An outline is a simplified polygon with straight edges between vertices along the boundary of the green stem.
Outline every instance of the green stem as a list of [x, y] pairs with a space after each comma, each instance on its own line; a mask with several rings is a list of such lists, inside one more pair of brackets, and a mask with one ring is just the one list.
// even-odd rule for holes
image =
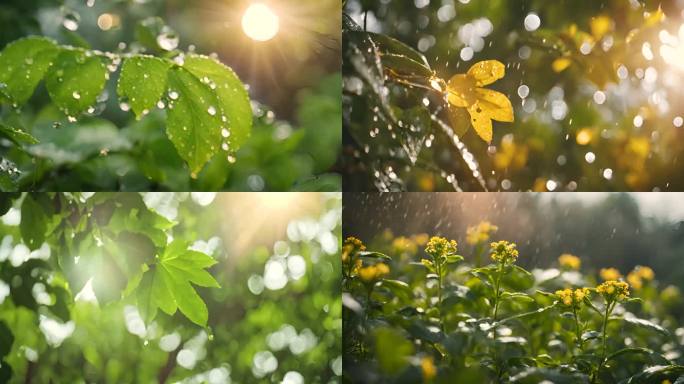
[[500, 295], [500, 284], [502, 272], [501, 264], [499, 267], [497, 271], [497, 277], [495, 283], [495, 297], [493, 313], [493, 319], [495, 322], [497, 318]]
[[438, 281], [438, 306], [440, 321], [440, 325], [442, 329], [443, 332], [445, 332], [445, 328], [442, 313], [442, 268], [443, 266], [439, 263], [437, 263]]
[[576, 339], [576, 343], [581, 350], [582, 344], [581, 337], [581, 333], [579, 321], [576, 307], [574, 305], [573, 308], [573, 312], [575, 321]]
[[606, 307], [604, 315], [602, 335], [602, 359], [605, 359], [607, 346], [607, 324], [609, 315], [612, 309], [612, 303], [606, 303]]

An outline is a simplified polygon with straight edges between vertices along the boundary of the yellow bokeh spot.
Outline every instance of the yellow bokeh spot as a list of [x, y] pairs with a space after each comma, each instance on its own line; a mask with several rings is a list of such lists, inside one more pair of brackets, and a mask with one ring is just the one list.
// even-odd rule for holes
[[576, 140], [577, 144], [582, 145], [586, 145], [590, 143], [592, 139], [593, 135], [592, 129], [588, 128], [582, 128], [577, 132], [576, 136]]

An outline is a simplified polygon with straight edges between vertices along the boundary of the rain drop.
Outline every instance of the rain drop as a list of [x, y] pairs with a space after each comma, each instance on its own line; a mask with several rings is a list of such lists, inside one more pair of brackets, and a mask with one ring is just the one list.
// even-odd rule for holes
[[72, 97], [77, 100], [80, 99], [81, 96], [80, 95], [77, 91], [75, 91], [72, 93]]
[[210, 114], [208, 115], [214, 116], [216, 114], [216, 110], [215, 107], [211, 106], [210, 106], [207, 111]]

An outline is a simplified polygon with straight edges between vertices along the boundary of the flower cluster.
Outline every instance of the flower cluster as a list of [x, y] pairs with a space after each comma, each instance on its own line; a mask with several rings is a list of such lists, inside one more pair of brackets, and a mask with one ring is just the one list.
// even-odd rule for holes
[[615, 280], [619, 280], [622, 276], [620, 272], [615, 268], [602, 268], [599, 273], [600, 277], [605, 281]]
[[583, 301], [583, 300], [589, 296], [590, 292], [589, 288], [578, 288], [574, 290], [569, 288], [563, 290], [559, 290], [555, 292], [556, 295], [562, 303], [566, 306], [571, 306], [578, 307]]
[[496, 242], [491, 242], [491, 248], [490, 255], [492, 260], [498, 263], [505, 265], [509, 265], [515, 263], [518, 257], [518, 251], [516, 248], [516, 244], [506, 241], [500, 241]]
[[457, 242], [454, 240], [448, 240], [442, 237], [432, 237], [428, 242], [426, 247], [425, 252], [432, 256], [436, 260], [452, 255], [455, 255], [457, 251]]
[[635, 289], [641, 289], [644, 283], [653, 280], [655, 276], [653, 271], [650, 267], [644, 266], [636, 266], [633, 271], [628, 274], [626, 279], [629, 284]]
[[342, 262], [346, 263], [350, 262], [354, 255], [359, 252], [367, 250], [362, 241], [357, 238], [353, 237], [349, 237], [345, 239], [342, 249]]
[[473, 245], [480, 243], [485, 242], [490, 239], [490, 235], [498, 230], [498, 226], [494, 225], [487, 221], [482, 221], [477, 226], [469, 227], [467, 228], [466, 239], [466, 243]]
[[358, 275], [363, 282], [368, 283], [374, 283], [389, 274], [390, 270], [388, 265], [384, 263], [378, 263], [376, 264], [358, 268]]
[[602, 295], [607, 302], [611, 302], [616, 300], [621, 301], [626, 299], [630, 295], [628, 283], [621, 281], [609, 280], [597, 286], [596, 291]]
[[581, 266], [581, 262], [580, 258], [574, 255], [565, 253], [559, 256], [558, 260], [561, 267], [565, 269], [574, 270], [579, 270]]
[[399, 254], [401, 253], [416, 254], [418, 250], [418, 246], [411, 238], [400, 236], [393, 239], [392, 244], [392, 248], [393, 252]]

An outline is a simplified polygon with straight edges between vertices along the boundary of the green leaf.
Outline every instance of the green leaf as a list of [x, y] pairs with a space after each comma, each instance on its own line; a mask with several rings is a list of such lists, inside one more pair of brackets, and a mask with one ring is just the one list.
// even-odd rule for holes
[[632, 354], [636, 354], [651, 355], [655, 352], [651, 350], [646, 348], [637, 347], [635, 348], [624, 348], [617, 351], [607, 356], [605, 360], [607, 361], [615, 359], [623, 355]]
[[459, 255], [450, 255], [446, 257], [447, 263], [450, 264], [456, 263], [464, 260], [464, 257]]
[[155, 270], [152, 288], [152, 296], [153, 294], [155, 304], [167, 314], [172, 315], [177, 310], [177, 305], [171, 291], [170, 292], [171, 287], [170, 283], [166, 283], [168, 278], [165, 273], [159, 269]]
[[188, 249], [188, 243], [176, 240], [167, 246], [155, 267], [146, 272], [139, 286], [137, 295], [138, 305], [149, 321], [153, 318], [157, 308], [161, 308], [165, 313], [172, 315], [178, 309], [191, 321], [201, 326], [205, 326], [208, 319], [208, 308], [190, 283], [200, 286], [209, 287], [220, 287], [216, 280], [204, 269], [215, 264], [216, 260], [205, 254]]
[[108, 75], [108, 71], [100, 58], [78, 50], [66, 50], [58, 55], [46, 77], [46, 85], [50, 96], [56, 105], [69, 116], [77, 116], [95, 103], [97, 98], [104, 88]]
[[611, 317], [611, 320], [621, 319], [627, 323], [633, 325], [646, 329], [657, 332], [665, 336], [671, 336], [668, 330], [659, 325], [647, 320], [634, 317], [626, 317], [622, 318], [616, 317]]
[[136, 56], [125, 60], [122, 66], [121, 73], [117, 87], [117, 92], [121, 98], [127, 98], [131, 108], [139, 119], [155, 107], [166, 89], [167, 76], [167, 72], [171, 65], [170, 62], [159, 58], [148, 56]]
[[148, 323], [153, 320], [157, 312], [159, 306], [156, 301], [152, 288], [155, 280], [155, 273], [148, 271], [143, 274], [137, 289], [137, 306], [144, 321]]
[[358, 256], [366, 258], [381, 259], [391, 261], [392, 259], [391, 257], [382, 253], [378, 252], [364, 251], [360, 251], [362, 252], [358, 252]]
[[38, 83], [44, 76], [56, 56], [59, 52], [59, 48], [52, 40], [41, 37], [29, 37], [23, 39], [17, 40], [7, 45], [0, 54], [0, 83], [0, 87], [5, 95], [10, 97], [12, 102], [19, 104], [23, 104], [29, 99]]
[[188, 71], [180, 67], [175, 67], [168, 71], [168, 87], [171, 100], [168, 107], [167, 134], [181, 156], [188, 164], [194, 178], [207, 162], [220, 150], [222, 121], [217, 97], [208, 85], [203, 83]]
[[32, 250], [39, 248], [45, 240], [47, 225], [47, 218], [43, 209], [33, 198], [31, 195], [27, 195], [22, 203], [21, 212], [20, 230], [24, 243]]
[[0, 123], [0, 136], [6, 138], [14, 143], [18, 146], [25, 144], [37, 144], [38, 140], [28, 133], [25, 132]]
[[[222, 130], [226, 128], [229, 135], [225, 139], [230, 151], [236, 152], [249, 136], [252, 126], [252, 111], [249, 97], [244, 85], [232, 69], [209, 57], [196, 55], [186, 55], [183, 67], [212, 88], [214, 90], [219, 103], [217, 112], [226, 117]], [[222, 138], [226, 133], [222, 131]]]
[[661, 382], [662, 380], [669, 379], [674, 380], [684, 375], [684, 366], [680, 365], [657, 365], [646, 368], [641, 372], [629, 378], [626, 382], [627, 384], [638, 383], [648, 383]]
[[402, 299], [407, 301], [411, 299], [413, 295], [413, 291], [411, 287], [406, 283], [399, 280], [383, 279], [380, 284], [381, 286], [385, 287], [390, 290], [393, 294]]
[[208, 310], [205, 304], [188, 281], [188, 277], [182, 274], [176, 274], [171, 272], [162, 264], [157, 272], [162, 274], [169, 288], [180, 311], [189, 319], [193, 322], [201, 326], [205, 326], [208, 319]]

